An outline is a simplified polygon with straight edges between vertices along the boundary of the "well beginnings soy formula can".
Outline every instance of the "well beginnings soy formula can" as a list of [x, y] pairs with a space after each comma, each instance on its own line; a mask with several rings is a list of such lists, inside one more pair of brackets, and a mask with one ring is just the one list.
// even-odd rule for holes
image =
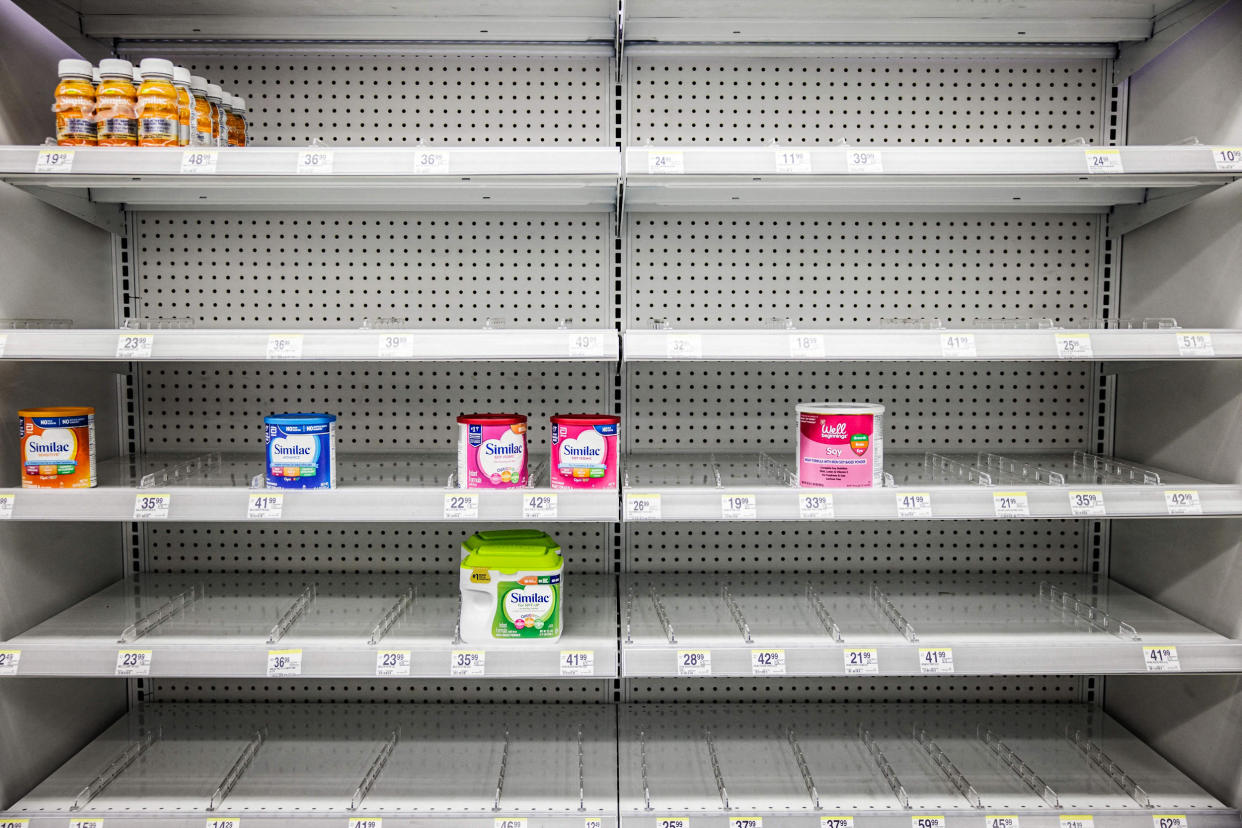
[[21, 454], [23, 466], [22, 488], [89, 488], [97, 485], [94, 409], [90, 407], [49, 407], [19, 410]]
[[858, 488], [881, 487], [883, 483], [883, 444], [882, 423], [885, 408], [880, 405], [852, 403], [811, 403], [796, 405], [798, 424], [798, 465], [800, 485], [804, 487], [837, 488]]
[[551, 437], [550, 482], [552, 488], [616, 488], [618, 477], [618, 446], [620, 417], [612, 415], [555, 415], [551, 419], [552, 432]]
[[333, 489], [337, 484], [335, 457], [335, 415], [304, 413], [289, 413], [265, 417], [266, 475], [266, 487], [286, 489]]
[[457, 482], [459, 488], [508, 488], [525, 486], [527, 482], [527, 447], [526, 443], [527, 417], [516, 414], [475, 414], [458, 416], [458, 459]]

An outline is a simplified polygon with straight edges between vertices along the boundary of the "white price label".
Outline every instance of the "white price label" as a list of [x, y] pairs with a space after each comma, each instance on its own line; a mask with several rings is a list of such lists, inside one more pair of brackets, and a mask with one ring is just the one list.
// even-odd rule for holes
[[878, 675], [879, 671], [878, 658], [878, 651], [874, 648], [847, 648], [843, 651], [845, 672], [850, 675]]
[[256, 493], [248, 495], [247, 519], [280, 519], [283, 511], [283, 493], [268, 493]]
[[451, 652], [450, 667], [451, 676], [470, 677], [480, 677], [485, 675], [485, 651], [477, 650], [455, 650]]
[[589, 817], [584, 819], [583, 828], [603, 828], [603, 820], [600, 818], [593, 818]]
[[1178, 653], [1175, 646], [1143, 646], [1143, 654], [1147, 672], [1179, 672], [1181, 668]]
[[942, 356], [946, 358], [977, 358], [977, 353], [976, 343], [974, 334], [968, 333], [941, 333], [940, 338]]
[[558, 512], [558, 494], [553, 494], [526, 495], [523, 500], [523, 510], [522, 515], [524, 519], [556, 519]]
[[1107, 514], [1102, 491], [1096, 490], [1092, 491], [1072, 491], [1068, 493], [1070, 509], [1073, 515], [1086, 517], [1095, 516], [1103, 516]]
[[445, 493], [443, 516], [445, 520], [470, 520], [477, 519], [479, 515], [480, 501], [479, 495], [474, 493]]
[[649, 150], [647, 156], [649, 174], [684, 174], [684, 153], [679, 150], [671, 150], [659, 151]]
[[183, 152], [179, 171], [183, 174], [215, 174], [217, 170], [218, 150], [188, 150]]
[[1015, 815], [987, 815], [985, 818], [985, 828], [1020, 828], [1019, 818]]
[[1242, 171], [1242, 147], [1215, 147], [1212, 152], [1217, 171]]
[[299, 649], [287, 649], [283, 650], [269, 650], [267, 658], [267, 677], [300, 676], [302, 671], [302, 661], [303, 651]]
[[1215, 355], [1211, 335], [1204, 332], [1178, 332], [1176, 336], [1179, 355], [1185, 357], [1211, 357]]
[[381, 650], [376, 653], [376, 659], [375, 676], [380, 677], [391, 677], [395, 676], [406, 677], [411, 676], [411, 650]]
[[945, 828], [946, 822], [944, 816], [936, 815], [924, 815], [911, 817], [912, 828]]
[[1094, 821], [1092, 815], [1059, 815], [1059, 828], [1094, 828]]
[[133, 514], [133, 520], [159, 520], [168, 519], [171, 505], [171, 494], [167, 493], [150, 494], [140, 493], [135, 496], [135, 502]]
[[1188, 819], [1186, 815], [1167, 815], [1155, 814], [1153, 817], [1153, 828], [1188, 828]]
[[791, 358], [822, 358], [826, 356], [824, 340], [822, 336], [817, 334], [792, 334], [789, 338], [789, 350]]
[[854, 817], [851, 815], [847, 816], [820, 816], [820, 828], [854, 828]]
[[656, 828], [689, 828], [690, 823], [688, 818], [660, 818], [655, 821]]
[[573, 357], [602, 357], [604, 353], [604, 337], [599, 334], [574, 334], [569, 344], [569, 355]]
[[786, 675], [786, 658], [784, 649], [751, 649], [751, 656], [752, 674], [757, 676], [780, 675]]
[[217, 817], [206, 819], [205, 828], [240, 828], [240, 818], [234, 817]]
[[945, 674], [954, 672], [953, 649], [946, 647], [935, 647], [933, 648], [919, 648], [919, 661], [921, 674]]
[[774, 151], [775, 168], [777, 173], [808, 174], [812, 172], [811, 155], [808, 150], [780, 149]]
[[19, 668], [21, 656], [21, 650], [0, 650], [0, 676], [12, 676], [17, 674]]
[[871, 173], [875, 174], [884, 173], [881, 153], [877, 150], [848, 150], [847, 155], [847, 173]]
[[0, 828], [29, 828], [29, 818], [22, 818], [20, 819], [0, 819]]
[[145, 676], [150, 674], [152, 659], [152, 650], [138, 650], [126, 649], [118, 651], [115, 666], [115, 674], [119, 676]]
[[994, 516], [1003, 518], [1030, 517], [1030, 510], [1027, 491], [1009, 491], [1007, 492], [993, 492]]
[[595, 674], [594, 661], [594, 650], [562, 650], [560, 654], [560, 675], [564, 677], [575, 676], [591, 676]]
[[727, 494], [721, 496], [721, 514], [723, 520], [754, 520], [757, 516], [757, 497], [752, 494]]
[[377, 354], [379, 358], [409, 359], [414, 357], [414, 339], [412, 334], [408, 332], [392, 332], [382, 334], [378, 337]]
[[751, 816], [749, 817], [731, 817], [729, 821], [729, 828], [763, 828], [763, 817]]
[[0, 520], [8, 519], [12, 519], [15, 503], [15, 494], [10, 493], [8, 494], [0, 494]]
[[669, 334], [666, 339], [666, 355], [670, 358], [679, 359], [702, 358], [702, 345], [701, 334]]
[[1197, 490], [1166, 490], [1164, 493], [1168, 514], [1173, 515], [1199, 515], [1203, 514], [1199, 493]]
[[450, 169], [450, 152], [443, 150], [419, 150], [415, 156], [414, 173], [419, 174], [447, 174]]
[[932, 504], [930, 492], [911, 492], [909, 493], [899, 493], [895, 494], [896, 501], [898, 518], [932, 518]]
[[370, 817], [350, 817], [348, 823], [348, 828], [382, 828], [382, 818]]
[[711, 655], [710, 650], [678, 650], [677, 655], [677, 675], [682, 676], [711, 676]]
[[265, 355], [268, 360], [291, 359], [298, 359], [302, 357], [303, 351], [303, 334], [271, 334], [268, 338]]
[[103, 818], [76, 818], [69, 821], [69, 828], [103, 828], [104, 822]]
[[327, 175], [333, 173], [334, 157], [334, 151], [326, 149], [300, 150], [297, 160], [296, 173], [300, 175]]
[[38, 173], [67, 173], [71, 171], [75, 153], [74, 150], [64, 149], [40, 149], [37, 155], [34, 171]]
[[1094, 148], [1085, 150], [1085, 156], [1087, 167], [1087, 172], [1091, 174], [1110, 173], [1124, 173], [1120, 151], [1116, 149], [1100, 149]]
[[137, 334], [127, 333], [119, 335], [116, 350], [116, 357], [122, 359], [134, 359], [149, 358], [152, 354], [154, 339], [154, 333], [145, 333]]
[[528, 818], [524, 817], [499, 817], [494, 819], [494, 828], [528, 828]]
[[661, 516], [661, 496], [657, 494], [646, 494], [626, 493], [625, 498], [624, 517], [625, 521], [659, 520]]
[[832, 519], [834, 515], [834, 503], [832, 494], [798, 494], [799, 516], [803, 519]]
[[1056, 333], [1055, 338], [1056, 357], [1064, 359], [1085, 358], [1090, 358], [1094, 355], [1090, 335], [1085, 333]]

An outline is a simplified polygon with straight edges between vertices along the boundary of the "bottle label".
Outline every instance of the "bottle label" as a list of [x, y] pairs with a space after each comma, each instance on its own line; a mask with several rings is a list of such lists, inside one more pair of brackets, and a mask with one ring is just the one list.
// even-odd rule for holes
[[96, 126], [93, 120], [86, 118], [58, 118], [57, 131], [58, 143], [66, 140], [83, 139], [94, 140], [96, 136]]
[[99, 140], [108, 140], [137, 141], [137, 122], [131, 118], [106, 118], [100, 124], [98, 136]]
[[141, 142], [145, 145], [176, 145], [178, 141], [179, 125], [174, 119], [163, 117], [143, 117], [139, 123], [139, 135]]

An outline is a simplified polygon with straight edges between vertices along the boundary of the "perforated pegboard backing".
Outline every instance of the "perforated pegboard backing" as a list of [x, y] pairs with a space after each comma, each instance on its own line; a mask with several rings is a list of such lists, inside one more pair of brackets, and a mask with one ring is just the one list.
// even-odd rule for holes
[[597, 680], [483, 681], [470, 682], [430, 681], [308, 681], [271, 679], [257, 682], [220, 680], [161, 679], [145, 681], [150, 698], [162, 702], [341, 702], [391, 703], [404, 702], [501, 703], [519, 701], [524, 704], [604, 703], [613, 700], [612, 680]]
[[656, 55], [649, 52], [627, 58], [627, 144], [718, 145], [819, 144], [843, 141], [853, 144], [1060, 144], [1083, 136], [1095, 142], [1103, 137], [1103, 104], [1108, 88], [1105, 60], [1093, 59], [952, 57], [948, 48], [941, 57], [724, 57], [707, 51], [694, 57]]
[[734, 679], [679, 681], [641, 679], [624, 679], [624, 697], [627, 702], [656, 702], [703, 703], [727, 701], [748, 702], [871, 702], [880, 701], [903, 702], [948, 702], [985, 700], [990, 703], [1009, 702], [1081, 702], [1084, 685], [1089, 679], [1070, 676], [1043, 676], [1031, 677], [993, 676], [984, 678], [944, 677], [934, 679], [894, 678], [880, 680], [852, 679]]

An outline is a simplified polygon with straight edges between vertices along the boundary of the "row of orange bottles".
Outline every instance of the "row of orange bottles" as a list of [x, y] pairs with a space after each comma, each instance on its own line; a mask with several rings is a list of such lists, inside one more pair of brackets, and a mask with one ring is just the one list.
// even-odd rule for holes
[[87, 60], [69, 59], [60, 61], [58, 69], [60, 80], [55, 93], [57, 143], [62, 146], [246, 146], [245, 100], [232, 95], [162, 58], [145, 58], [136, 70], [128, 60], [101, 59], [96, 81], [93, 77], [95, 70]]

